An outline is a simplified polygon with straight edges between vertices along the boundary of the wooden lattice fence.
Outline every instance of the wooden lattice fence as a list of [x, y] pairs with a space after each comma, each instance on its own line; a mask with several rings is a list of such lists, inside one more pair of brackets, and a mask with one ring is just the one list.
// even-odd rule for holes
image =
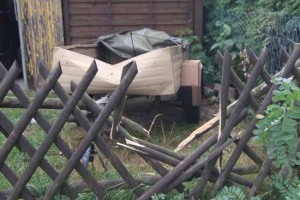
[[[263, 160], [248, 144], [258, 119], [254, 117], [250, 120], [247, 128], [239, 135], [233, 135], [232, 130], [239, 122], [247, 116], [248, 110], [248, 104], [257, 114], [262, 113], [271, 102], [272, 98], [272, 92], [278, 87], [270, 82], [271, 76], [264, 70], [264, 66], [267, 61], [267, 49], [264, 49], [258, 58], [252, 52], [249, 58], [254, 67], [246, 84], [243, 83], [231, 68], [232, 58], [226, 50], [224, 56], [218, 52], [218, 61], [223, 67], [220, 103], [220, 112], [213, 124], [208, 127], [200, 127], [201, 131], [197, 129], [177, 150], [184, 148], [197, 135], [202, 134], [215, 125], [220, 121], [220, 131], [211, 136], [189, 155], [185, 156], [138, 138], [131, 136], [120, 124], [117, 130], [117, 135], [121, 138], [119, 146], [129, 148], [141, 156], [160, 176], [155, 176], [139, 179], [133, 176], [111, 149], [99, 133], [105, 123], [112, 125], [116, 122], [110, 116], [113, 110], [118, 110], [125, 100], [126, 91], [137, 72], [135, 61], [124, 67], [121, 83], [115, 91], [105, 107], [101, 107], [85, 93], [87, 88], [97, 72], [97, 67], [94, 61], [79, 84], [71, 83], [72, 95], [67, 94], [57, 81], [62, 73], [59, 63], [49, 74], [44, 64], [39, 65], [40, 73], [45, 78], [45, 83], [34, 98], [30, 99], [15, 81], [19, 73], [17, 67], [14, 66], [8, 71], [0, 64], [0, 103], [4, 100], [9, 90], [13, 93], [18, 100], [12, 107], [24, 107], [25, 111], [16, 125], [0, 110], [0, 132], [7, 138], [0, 148], [0, 168], [3, 175], [12, 185], [11, 190], [0, 190], [0, 199], [17, 199], [21, 197], [28, 199], [37, 199], [28, 186], [28, 182], [39, 167], [53, 180], [43, 195], [43, 199], [52, 199], [59, 193], [65, 195], [71, 199], [76, 199], [80, 192], [78, 188], [82, 187], [90, 188], [99, 199], [110, 199], [107, 190], [109, 184], [119, 184], [125, 182], [139, 199], [149, 199], [156, 193], [165, 193], [175, 189], [182, 193], [185, 189], [182, 183], [190, 180], [195, 177], [200, 177], [194, 190], [190, 194], [197, 200], [208, 180], [214, 183], [213, 195], [229, 180], [251, 188], [251, 195], [255, 195], [260, 187], [263, 180], [268, 174], [273, 174], [270, 159]], [[81, 159], [87, 149], [93, 142], [123, 179], [108, 183], [96, 179], [88, 169], [82, 165]], [[61, 130], [72, 114], [76, 121], [87, 133], [77, 148], [73, 151], [60, 135]], [[275, 76], [288, 77], [292, 74], [300, 82], [300, 76], [299, 69], [294, 65], [300, 57], [300, 44], [295, 44], [294, 50], [290, 56], [284, 50], [282, 54], [286, 63], [282, 71]], [[21, 174], [17, 175], [6, 163], [7, 158], [14, 146], [26, 153], [30, 158], [29, 163]], [[52, 124], [44, 117], [40, 109], [45, 106], [45, 99], [52, 89], [61, 101], [52, 104], [61, 108], [61, 112]], [[29, 124], [33, 117], [47, 136], [37, 148], [22, 134]], [[259, 171], [255, 179], [251, 180], [243, 175], [250, 169], [237, 170], [235, 164], [243, 151], [258, 166]], [[45, 156], [54, 143], [67, 159], [62, 170], [58, 172], [53, 165]], [[234, 142], [236, 145], [232, 154], [220, 173], [213, 167], [223, 150]], [[228, 106], [228, 90], [230, 81], [240, 93], [238, 100]], [[83, 181], [81, 185], [70, 185], [67, 180], [73, 170], [77, 171]], [[92, 123], [78, 107], [83, 106], [97, 117]], [[257, 80], [260, 75], [265, 83], [257, 86]], [[163, 163], [172, 167], [171, 171], [166, 170]], [[145, 187], [145, 183], [153, 184], [149, 187]], [[257, 101], [260, 96], [264, 101]], [[205, 153], [209, 154], [200, 159]], [[213, 150], [209, 151], [212, 146]]]

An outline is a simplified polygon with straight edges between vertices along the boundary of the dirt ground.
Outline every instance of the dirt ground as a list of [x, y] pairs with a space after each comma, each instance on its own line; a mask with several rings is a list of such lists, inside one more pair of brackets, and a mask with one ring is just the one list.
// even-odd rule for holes
[[[153, 97], [136, 97], [127, 99], [126, 104], [124, 110], [124, 116], [125, 116], [139, 123], [145, 127], [149, 127], [156, 115], [161, 114], [160, 118], [163, 122], [168, 124], [175, 122], [187, 122], [190, 116], [199, 114], [199, 121], [194, 124], [201, 124], [206, 121], [212, 118], [218, 111], [218, 104], [213, 104], [209, 102], [209, 100], [204, 99], [199, 107], [200, 108], [192, 107], [192, 108], [181, 106], [179, 102], [169, 101], [163, 101], [157, 100]], [[193, 109], [200, 109], [194, 112], [189, 112], [189, 109], [193, 111]], [[196, 117], [195, 115], [191, 117]]]

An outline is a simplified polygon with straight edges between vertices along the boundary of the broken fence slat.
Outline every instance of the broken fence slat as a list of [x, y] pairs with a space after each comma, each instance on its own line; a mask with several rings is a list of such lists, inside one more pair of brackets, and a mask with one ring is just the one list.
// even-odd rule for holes
[[179, 144], [174, 151], [177, 152], [184, 148], [185, 147], [197, 136], [201, 135], [205, 133], [216, 126], [219, 122], [220, 116], [219, 118], [219, 114], [217, 114], [217, 115], [200, 127], [192, 132], [192, 133]]

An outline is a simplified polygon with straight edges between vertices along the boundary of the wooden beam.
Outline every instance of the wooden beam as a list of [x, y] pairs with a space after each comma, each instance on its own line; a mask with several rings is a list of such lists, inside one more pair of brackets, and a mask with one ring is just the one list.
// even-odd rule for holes
[[69, 4], [69, 0], [63, 0], [62, 3], [62, 9], [63, 21], [64, 33], [64, 37], [65, 45], [70, 45], [72, 43], [71, 39], [70, 22]]
[[204, 1], [202, 0], [194, 0], [194, 7], [193, 12], [194, 10], [193, 23], [193, 28], [194, 34], [198, 36], [200, 40], [201, 41], [202, 41], [203, 33], [203, 7]]

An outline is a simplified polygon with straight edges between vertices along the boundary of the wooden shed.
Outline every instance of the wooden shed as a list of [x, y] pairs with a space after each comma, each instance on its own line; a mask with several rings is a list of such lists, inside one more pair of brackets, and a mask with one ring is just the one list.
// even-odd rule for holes
[[184, 28], [192, 29], [196, 35], [202, 38], [203, 0], [29, 0], [14, 0], [18, 18], [23, 67], [24, 79], [28, 86], [37, 85], [42, 81], [37, 70], [37, 64], [41, 61], [45, 62], [50, 68], [52, 65], [53, 46], [58, 46], [89, 42], [94, 40], [99, 36], [117, 32], [134, 30], [144, 28], [149, 28], [166, 32], [170, 35], [174, 36], [178, 35], [178, 31]]
[[66, 44], [74, 44], [80, 42], [93, 40], [99, 36], [117, 32], [135, 30], [147, 27], [153, 29], [167, 32], [169, 34], [174, 36], [178, 35], [178, 31], [184, 28], [193, 29], [195, 34], [201, 37], [202, 33], [203, 0], [64, 0], [63, 4], [65, 39]]

